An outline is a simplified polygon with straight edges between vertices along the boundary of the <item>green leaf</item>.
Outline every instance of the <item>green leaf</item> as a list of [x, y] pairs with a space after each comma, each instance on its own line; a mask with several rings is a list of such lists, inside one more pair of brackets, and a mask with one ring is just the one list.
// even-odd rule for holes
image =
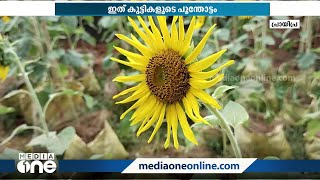
[[46, 112], [49, 105], [53, 99], [59, 96], [66, 95], [72, 96], [73, 95], [83, 95], [82, 92], [77, 91], [70, 89], [63, 89], [63, 91], [55, 93], [49, 95], [49, 99], [48, 100], [45, 104], [43, 110], [43, 112]]
[[299, 68], [302, 69], [306, 69], [312, 66], [315, 62], [318, 57], [315, 53], [311, 52], [309, 52], [302, 55], [299, 55], [297, 59], [298, 65]]
[[230, 47], [230, 49], [234, 54], [239, 55], [241, 50], [245, 48], [246, 47], [242, 44], [238, 43], [234, 43], [233, 46]]
[[65, 53], [65, 50], [63, 49], [54, 49], [56, 50], [52, 50], [47, 53], [47, 56], [48, 60], [57, 60], [61, 58]]
[[0, 105], [0, 115], [2, 115], [10, 113], [15, 111], [15, 109], [11, 107], [8, 107]]
[[215, 89], [214, 93], [212, 95], [213, 98], [218, 99], [223, 96], [224, 93], [229, 90], [237, 88], [237, 86], [232, 86], [223, 85], [219, 86], [219, 87]]
[[253, 93], [259, 93], [257, 94], [264, 92], [264, 88], [262, 83], [256, 80], [250, 79], [249, 80], [245, 80], [240, 82], [239, 87], [237, 90], [241, 95], [248, 96]]
[[252, 23], [248, 23], [248, 24], [243, 25], [243, 29], [246, 31], [254, 31], [257, 27], [258, 26]]
[[119, 19], [115, 17], [109, 16], [105, 16], [103, 17], [99, 20], [98, 25], [102, 27], [103, 28], [108, 28], [112, 27], [112, 26], [117, 24], [118, 22], [119, 24]]
[[64, 152], [69, 146], [73, 139], [75, 135], [75, 129], [72, 127], [66, 127], [66, 128], [62, 130], [59, 134], [52, 139], [50, 143], [48, 143], [47, 147], [50, 152], [55, 153], [55, 155], [62, 155]]
[[59, 76], [64, 78], [64, 77], [68, 75], [69, 71], [67, 66], [65, 64], [59, 63], [58, 66], [58, 71], [57, 71]]
[[67, 32], [69, 34], [70, 34], [77, 28], [78, 24], [78, 20], [76, 16], [63, 16], [60, 18], [61, 24]]
[[84, 97], [86, 105], [89, 109], [93, 108], [96, 103], [95, 99], [91, 96], [89, 95], [84, 95]]
[[78, 52], [74, 50], [68, 50], [67, 53], [65, 53], [63, 57], [63, 61], [64, 63], [72, 66], [76, 68], [78, 68], [85, 67], [86, 65], [84, 61], [84, 59], [83, 55]]
[[48, 137], [46, 134], [42, 134], [32, 139], [27, 145], [28, 146], [37, 146], [46, 147], [49, 152], [54, 153], [56, 154], [54, 155], [62, 155], [64, 152], [69, 146], [75, 134], [75, 129], [72, 127], [68, 127], [64, 129], [63, 129], [57, 136], [55, 131], [49, 132]]
[[266, 36], [262, 38], [263, 45], [264, 44], [269, 45], [275, 45], [275, 40], [270, 36]]
[[114, 55], [110, 54], [108, 54], [105, 58], [104, 56], [103, 63], [103, 69], [107, 69], [110, 65], [111, 67], [112, 62], [110, 58]]
[[231, 126], [235, 128], [238, 125], [248, 120], [249, 118], [249, 116], [247, 112], [243, 106], [238, 103], [233, 101], [229, 101], [225, 107], [222, 112], [222, 114], [227, 121]]
[[320, 53], [320, 47], [313, 49], [311, 50], [316, 53]]
[[94, 160], [99, 159], [104, 159], [105, 155], [106, 154], [93, 154], [93, 155], [88, 158], [91, 159], [96, 159]]
[[78, 91], [76, 91], [72, 89], [64, 89], [63, 91], [55, 93], [49, 95], [49, 99], [51, 100], [58, 96], [67, 95], [71, 95], [69, 96], [76, 95], [80, 94], [80, 92]]
[[320, 71], [315, 72], [313, 73], [313, 77], [316, 79], [320, 79]]
[[281, 159], [275, 156], [268, 156], [263, 159], [265, 160], [279, 160]]
[[317, 134], [318, 133], [320, 132], [320, 126], [319, 119], [315, 119], [317, 120], [312, 120], [308, 122], [307, 127], [307, 131], [306, 135], [308, 139], [313, 139]]
[[272, 67], [272, 59], [270, 58], [259, 58], [261, 59], [257, 59], [259, 67], [262, 71], [265, 71]]
[[47, 147], [48, 143], [49, 144], [51, 140], [49, 139], [53, 139], [56, 135], [56, 132], [54, 131], [52, 131], [48, 133], [48, 137], [46, 134], [42, 134], [33, 138], [26, 146], [38, 146]]
[[215, 38], [216, 36], [219, 40], [228, 41], [230, 40], [230, 30], [226, 28], [222, 28], [217, 30], [214, 32]]
[[19, 153], [23, 153], [23, 152], [18, 150], [9, 148], [5, 148], [3, 152], [0, 155], [0, 159], [18, 160], [19, 158]]
[[293, 41], [289, 38], [285, 39], [284, 39], [279, 46], [279, 48], [283, 48], [283, 49], [287, 50], [291, 48], [292, 48], [293, 44], [294, 46], [294, 41]]
[[93, 46], [97, 45], [96, 44], [96, 39], [86, 32], [83, 32], [80, 37], [80, 38], [88, 43]]

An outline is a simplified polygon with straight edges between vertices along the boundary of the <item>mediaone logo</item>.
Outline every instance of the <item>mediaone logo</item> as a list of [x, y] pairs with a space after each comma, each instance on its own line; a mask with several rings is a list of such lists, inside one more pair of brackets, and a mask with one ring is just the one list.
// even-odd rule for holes
[[54, 153], [19, 153], [19, 160], [20, 160], [17, 164], [17, 169], [20, 173], [51, 173], [55, 172], [55, 171], [57, 167], [56, 163], [54, 161]]

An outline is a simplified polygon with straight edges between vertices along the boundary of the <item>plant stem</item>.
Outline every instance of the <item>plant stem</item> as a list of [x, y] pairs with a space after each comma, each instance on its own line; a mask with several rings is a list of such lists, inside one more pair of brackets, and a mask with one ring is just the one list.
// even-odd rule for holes
[[27, 130], [35, 130], [39, 131], [43, 133], [45, 133], [43, 129], [39, 127], [35, 126], [28, 126], [25, 124], [23, 124], [19, 126], [14, 130], [13, 131], [10, 136], [3, 140], [0, 144], [0, 146], [2, 146], [9, 142], [10, 140], [14, 138], [14, 136], [18, 134], [20, 132]]
[[45, 118], [43, 110], [39, 100], [34, 89], [26, 72], [25, 71], [24, 67], [20, 61], [20, 59], [15, 52], [12, 51], [12, 53], [15, 57], [14, 60], [16, 64], [17, 64], [19, 69], [22, 74], [28, 89], [30, 93], [30, 95], [37, 111], [39, 118], [39, 120], [46, 135], [48, 135], [49, 131]]
[[306, 27], [307, 35], [306, 48], [306, 52], [310, 52], [312, 47], [312, 37], [313, 39], [312, 34], [313, 34], [312, 27], [312, 17], [306, 17]]
[[[262, 39], [267, 37], [268, 25], [268, 21], [267, 17], [263, 20], [262, 24], [262, 28], [261, 32], [262, 31], [261, 33]], [[262, 50], [261, 54], [262, 52], [262, 57], [265, 57], [266, 53], [266, 45], [264, 41], [263, 40], [261, 41], [262, 45]]]
[[[62, 87], [66, 87], [66, 83], [63, 77], [58, 73], [59, 69], [58, 62], [56, 58], [51, 65], [52, 67], [51, 73], [53, 76], [53, 80], [57, 79], [61, 85]], [[50, 42], [51, 42], [50, 35], [48, 31], [47, 24], [45, 20], [43, 20], [42, 23], [42, 27], [41, 31], [43, 35], [44, 33], [45, 38], [44, 45], [45, 43], [47, 52], [51, 52], [53, 48], [53, 47]], [[78, 119], [78, 114], [75, 107], [74, 103], [72, 100], [71, 96], [67, 95], [67, 99], [71, 107], [71, 110], [74, 120]], [[44, 117], [46, 114], [46, 108], [44, 111]], [[37, 37], [35, 38], [39, 38], [41, 37]], [[44, 49], [43, 46], [42, 49]], [[39, 40], [40, 42], [40, 39]]]
[[206, 105], [209, 110], [214, 114], [216, 115], [216, 116], [220, 121], [220, 123], [219, 123], [222, 129], [224, 129], [225, 132], [227, 136], [230, 141], [234, 154], [236, 158], [242, 158], [241, 152], [239, 146], [235, 137], [230, 127], [227, 122], [223, 116], [218, 110], [214, 108], [210, 105]]

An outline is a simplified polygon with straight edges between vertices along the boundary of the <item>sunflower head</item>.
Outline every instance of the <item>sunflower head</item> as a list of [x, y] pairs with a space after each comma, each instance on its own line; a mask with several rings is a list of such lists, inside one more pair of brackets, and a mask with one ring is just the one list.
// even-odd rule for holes
[[179, 54], [179, 53], [171, 49], [163, 50], [159, 54], [155, 54], [150, 60], [146, 68], [145, 75], [146, 73], [146, 79], [147, 85], [152, 93], [158, 100], [168, 104], [172, 104], [181, 101], [183, 97], [185, 97], [190, 87], [189, 81], [190, 77], [188, 70], [183, 58]]
[[131, 125], [140, 124], [140, 128], [137, 132], [137, 136], [144, 132], [154, 125], [154, 129], [148, 141], [149, 143], [165, 121], [167, 126], [167, 137], [164, 145], [166, 149], [170, 143], [172, 134], [175, 148], [179, 147], [177, 132], [179, 124], [186, 138], [197, 145], [197, 141], [189, 125], [188, 118], [195, 122], [209, 123], [201, 117], [199, 107], [198, 100], [210, 105], [218, 109], [221, 108], [220, 104], [212, 97], [205, 92], [205, 89], [209, 88], [216, 84], [224, 78], [223, 74], [218, 74], [222, 69], [234, 63], [234, 61], [230, 60], [215, 69], [206, 70], [221, 57], [226, 50], [222, 50], [203, 59], [197, 61], [197, 58], [202, 51], [215, 26], [211, 27], [200, 42], [195, 48], [191, 48], [192, 35], [196, 27], [196, 19], [193, 17], [187, 30], [185, 32], [183, 17], [174, 17], [169, 30], [165, 17], [157, 17], [159, 27], [156, 24], [153, 17], [148, 17], [149, 23], [147, 24], [143, 18], [138, 17], [139, 25], [133, 19], [128, 18], [133, 28], [142, 40], [142, 43], [132, 33], [130, 37], [117, 33], [117, 37], [131, 45], [137, 49], [140, 53], [136, 53], [117, 47], [114, 48], [128, 59], [122, 60], [115, 58], [111, 58], [112, 60], [130, 67], [140, 72], [136, 75], [115, 77], [114, 81], [121, 82], [136, 82], [136, 85], [117, 94], [114, 98], [129, 94], [131, 95], [126, 98], [116, 103], [119, 104], [133, 102], [135, 103], [121, 115], [120, 119], [122, 119], [131, 111], [135, 111], [130, 120], [132, 121]]

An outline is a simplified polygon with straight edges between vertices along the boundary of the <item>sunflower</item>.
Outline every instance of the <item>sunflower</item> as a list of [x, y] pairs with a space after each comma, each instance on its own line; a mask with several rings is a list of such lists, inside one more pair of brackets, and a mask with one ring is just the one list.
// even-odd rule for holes
[[254, 16], [239, 16], [238, 18], [242, 20], [245, 20], [250, 19]]
[[10, 68], [8, 67], [10, 66], [6, 66], [0, 65], [0, 80], [2, 81], [6, 79], [8, 73]]
[[195, 29], [199, 29], [203, 26], [205, 22], [206, 16], [197, 16], [197, 21], [196, 22]]
[[[9, 63], [5, 60], [4, 55], [1, 44], [0, 45], [0, 81], [1, 81], [5, 80], [10, 69], [9, 67]], [[3, 39], [1, 35], [0, 33], [0, 43]]]
[[11, 20], [10, 17], [6, 16], [2, 16], [1, 18], [4, 23], [7, 23]]
[[148, 142], [149, 144], [165, 120], [167, 124], [167, 137], [163, 147], [167, 148], [171, 140], [171, 131], [173, 136], [173, 144], [177, 150], [179, 146], [177, 130], [180, 123], [184, 136], [194, 144], [198, 144], [188, 122], [187, 116], [193, 121], [209, 124], [206, 120], [201, 117], [199, 110], [199, 105], [197, 99], [218, 109], [222, 109], [220, 105], [214, 98], [207, 94], [204, 90], [216, 84], [224, 78], [223, 74], [218, 74], [223, 68], [233, 64], [234, 60], [230, 60], [221, 66], [215, 69], [207, 71], [203, 71], [212, 65], [227, 50], [222, 50], [203, 59], [197, 61], [197, 58], [203, 49], [215, 26], [211, 27], [200, 42], [194, 49], [190, 46], [196, 23], [195, 17], [193, 17], [186, 32], [184, 28], [184, 22], [183, 17], [173, 17], [170, 32], [167, 26], [166, 17], [157, 17], [159, 28], [155, 24], [153, 17], [148, 17], [150, 28], [142, 18], [138, 17], [141, 28], [130, 16], [128, 19], [133, 28], [145, 43], [140, 42], [137, 37], [131, 34], [131, 38], [121, 34], [115, 34], [118, 38], [126, 42], [136, 48], [141, 53], [136, 53], [128, 51], [119, 47], [113, 47], [118, 51], [125, 56], [128, 60], [121, 60], [116, 58], [112, 58], [113, 61], [123, 64], [139, 71], [136, 75], [116, 77], [113, 81], [120, 82], [134, 82], [139, 83], [134, 86], [121, 92], [112, 98], [117, 98], [124, 95], [130, 94], [131, 95], [115, 104], [121, 104], [135, 101], [135, 103], [121, 115], [120, 119], [122, 119], [131, 111], [135, 110], [130, 120], [132, 121], [131, 125], [141, 124], [137, 132], [137, 136], [149, 129], [152, 125], [156, 124]]

